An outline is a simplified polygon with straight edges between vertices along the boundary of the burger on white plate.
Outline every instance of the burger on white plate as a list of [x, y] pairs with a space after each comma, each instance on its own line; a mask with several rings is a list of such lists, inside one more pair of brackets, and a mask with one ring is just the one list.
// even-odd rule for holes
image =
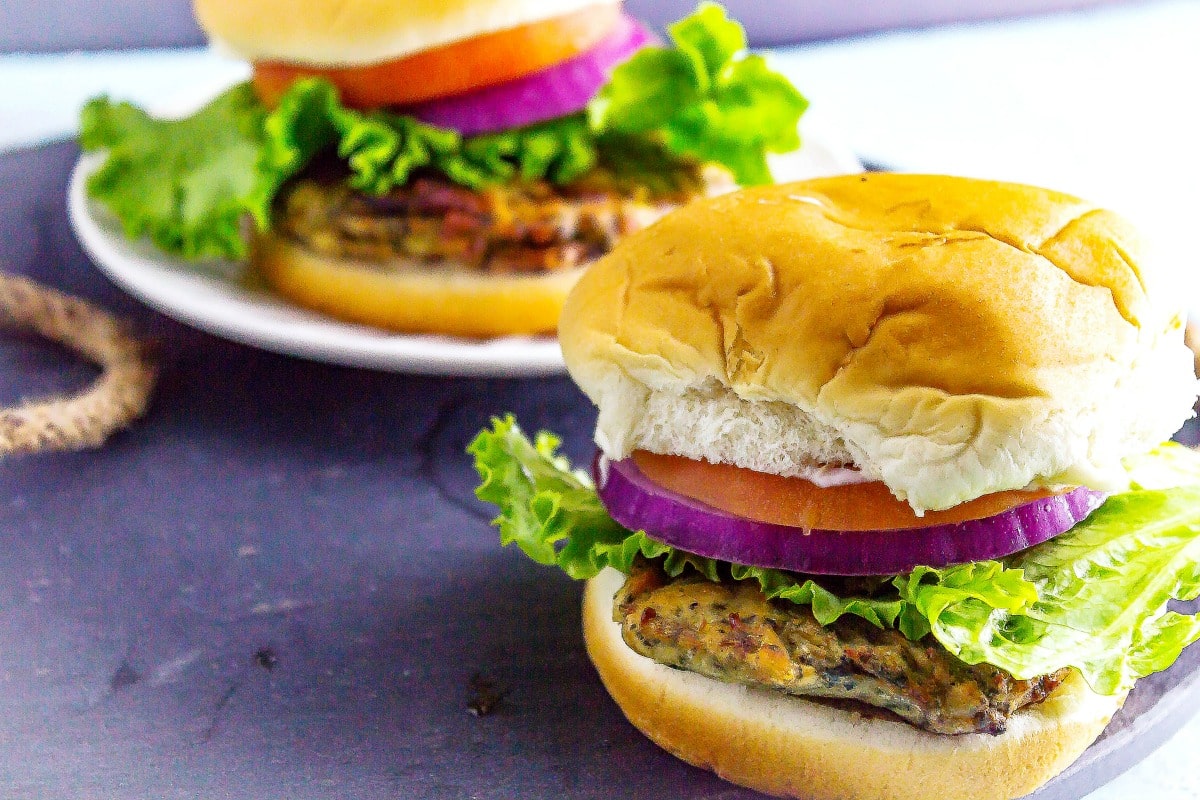
[[711, 2], [670, 27], [670, 44], [662, 46], [614, 0], [467, 0], [378, 3], [317, 0], [298, 6], [284, 0], [195, 0], [196, 16], [215, 44], [251, 60], [254, 80], [232, 87], [189, 118], [157, 121], [136, 107], [97, 97], [82, 112], [80, 142], [85, 150], [107, 151], [105, 163], [86, 183], [89, 195], [117, 216], [129, 237], [148, 237], [167, 254], [188, 259], [247, 258], [266, 285], [295, 302], [342, 319], [396, 330], [476, 337], [553, 332], [566, 294], [587, 263], [608, 251], [616, 240], [696, 197], [772, 180], [766, 156], [800, 147], [796, 123], [808, 104], [788, 80], [746, 50], [744, 30]]
[[482, 480], [477, 496], [499, 506], [501, 541], [587, 582], [582, 615], [588, 652], [608, 690], [633, 724], [673, 754], [735, 782], [774, 794], [808, 798], [1015, 798], [1034, 790], [1075, 760], [1105, 727], [1136, 679], [1169, 666], [1200, 633], [1200, 618], [1168, 611], [1168, 602], [1200, 595], [1200, 455], [1164, 442], [1190, 415], [1198, 392], [1180, 313], [1131, 227], [1116, 215], [1070, 196], [1033, 187], [949, 177], [872, 174], [757, 188], [696, 202], [623, 241], [586, 273], [566, 302], [559, 334], [570, 374], [599, 409], [594, 479], [566, 464], [551, 433], [527, 440], [511, 417], [494, 421], [469, 447]]

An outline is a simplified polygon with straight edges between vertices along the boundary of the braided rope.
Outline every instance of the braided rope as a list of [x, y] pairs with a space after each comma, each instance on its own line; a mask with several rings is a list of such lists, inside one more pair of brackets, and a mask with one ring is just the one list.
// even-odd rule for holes
[[122, 322], [92, 304], [21, 277], [0, 273], [0, 327], [17, 330], [30, 330], [67, 347], [99, 365], [103, 372], [86, 390], [71, 396], [41, 399], [14, 408], [0, 409], [0, 455], [55, 450], [74, 450], [100, 446], [109, 435], [144, 414], [157, 372], [144, 345], [130, 335]]

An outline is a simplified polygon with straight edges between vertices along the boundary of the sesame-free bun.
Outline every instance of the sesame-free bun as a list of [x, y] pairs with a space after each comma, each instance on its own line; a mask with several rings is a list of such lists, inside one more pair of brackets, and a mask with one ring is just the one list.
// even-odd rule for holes
[[429, 333], [474, 338], [552, 333], [567, 293], [583, 272], [583, 267], [529, 275], [490, 275], [464, 267], [431, 265], [399, 260], [384, 264], [334, 258], [313, 252], [283, 236], [267, 233], [256, 236], [250, 260], [257, 274], [277, 293], [302, 306], [342, 320], [395, 331]]
[[1125, 488], [1121, 457], [1145, 451], [1170, 436], [1190, 414], [1197, 393], [1191, 354], [1183, 342], [1184, 319], [1133, 229], [1119, 216], [1067, 195], [1034, 187], [941, 176], [872, 173], [757, 188], [696, 202], [623, 241], [590, 269], [568, 298], [559, 330], [566, 363], [574, 379], [599, 408], [597, 443], [614, 460], [640, 449], [726, 463], [775, 474], [798, 475], [815, 462], [852, 463], [918, 510], [947, 508], [984, 494], [1034, 485]]
[[940, 735], [922, 731], [904, 722], [872, 718], [776, 692], [723, 683], [703, 676], [663, 666], [631, 650], [622, 639], [619, 624], [613, 621], [613, 598], [625, 576], [610, 568], [588, 582], [584, 595], [583, 624], [587, 650], [604, 684], [631, 723], [664, 749], [692, 764], [710, 770], [729, 781], [770, 794], [816, 800], [1006, 800], [1030, 793], [1071, 764], [1098, 735], [1124, 700], [1124, 695], [1105, 697], [1092, 692], [1075, 672], [1042, 703], [1017, 712], [1003, 734]]
[[617, 0], [307, 0], [298, 6], [293, 0], [194, 0], [195, 17], [210, 38], [248, 60], [280, 61], [295, 64], [332, 67], [370, 64], [396, 59], [440, 46], [565, 15], [590, 6], [617, 4]]

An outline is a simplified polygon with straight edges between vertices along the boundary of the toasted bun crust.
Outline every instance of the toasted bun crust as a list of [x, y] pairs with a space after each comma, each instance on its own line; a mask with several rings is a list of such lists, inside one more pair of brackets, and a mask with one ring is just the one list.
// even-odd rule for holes
[[293, 0], [194, 0], [194, 12], [200, 25], [212, 39], [249, 60], [269, 60], [316, 66], [345, 66], [377, 63], [470, 38], [562, 16], [592, 5], [613, 5], [620, 0], [403, 0], [307, 0], [299, 10]]
[[390, 264], [386, 269], [367, 263], [326, 258], [284, 238], [267, 233], [257, 238], [251, 256], [252, 265], [274, 291], [298, 304], [344, 320], [396, 331], [444, 334], [474, 338], [553, 332], [566, 295], [583, 272], [582, 268], [530, 276], [493, 276], [451, 267], [436, 268], [418, 264]]
[[568, 299], [559, 334], [570, 373], [599, 408], [597, 443], [613, 459], [638, 448], [730, 463], [776, 474], [798, 474], [812, 461], [852, 462], [918, 509], [942, 509], [990, 492], [1040, 485], [1084, 484], [1103, 489], [1124, 488], [1120, 459], [1164, 441], [1189, 416], [1197, 394], [1191, 355], [1183, 343], [1184, 320], [1131, 227], [1116, 215], [1069, 196], [1035, 187], [938, 176], [875, 174], [838, 177], [752, 189], [692, 204], [622, 242], [590, 270]]
[[612, 616], [612, 599], [624, 579], [622, 574], [609, 568], [586, 584], [582, 621], [588, 653], [609, 692], [630, 721], [657, 744], [687, 762], [715, 772], [724, 779], [770, 794], [816, 800], [1008, 800], [1026, 795], [1052, 778], [1078, 757], [1102, 731], [1125, 697], [1095, 695], [1075, 672], [1043, 703], [1018, 712], [1003, 735], [944, 736], [921, 731], [902, 722], [869, 718], [783, 694], [723, 683], [658, 664], [628, 649]]

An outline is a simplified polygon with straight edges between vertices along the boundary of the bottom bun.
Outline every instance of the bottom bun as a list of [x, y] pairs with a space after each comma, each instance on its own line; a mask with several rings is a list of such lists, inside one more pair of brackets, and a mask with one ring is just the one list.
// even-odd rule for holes
[[1044, 702], [1016, 713], [1004, 734], [939, 735], [922, 731], [902, 722], [872, 718], [779, 693], [719, 682], [694, 673], [667, 668], [634, 652], [622, 641], [620, 625], [612, 620], [613, 598], [625, 578], [611, 567], [586, 583], [582, 621], [588, 653], [607, 689], [630, 721], [659, 746], [690, 763], [708, 769], [729, 781], [770, 794], [817, 800], [952, 800], [1008, 800], [1028, 794], [1062, 771], [1094, 741], [1123, 702], [1124, 695], [1105, 697], [1092, 692], [1075, 672]]
[[251, 257], [253, 266], [272, 290], [297, 304], [343, 320], [401, 332], [434, 333], [468, 337], [487, 337], [553, 333], [565, 298], [584, 268], [532, 275], [490, 275], [463, 268], [396, 262], [384, 266], [346, 259], [332, 259], [279, 236], [268, 234], [256, 237]]

